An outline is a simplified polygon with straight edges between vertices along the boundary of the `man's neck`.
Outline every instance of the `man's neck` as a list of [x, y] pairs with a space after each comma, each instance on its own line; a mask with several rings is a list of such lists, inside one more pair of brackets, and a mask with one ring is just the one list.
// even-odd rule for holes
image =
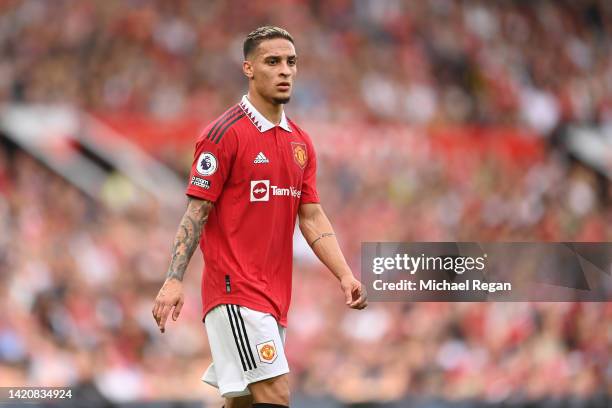
[[277, 125], [280, 123], [282, 116], [283, 108], [282, 104], [273, 104], [268, 102], [255, 92], [248, 92], [247, 97], [253, 106], [267, 119], [274, 124]]

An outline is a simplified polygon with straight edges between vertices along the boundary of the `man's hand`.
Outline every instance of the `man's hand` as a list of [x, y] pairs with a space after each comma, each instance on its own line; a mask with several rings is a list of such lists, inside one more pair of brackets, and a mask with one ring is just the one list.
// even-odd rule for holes
[[170, 278], [165, 281], [156, 298], [152, 312], [153, 316], [156, 321], [161, 333], [165, 333], [165, 324], [168, 316], [174, 307], [172, 317], [175, 322], [178, 318], [184, 303], [183, 287], [182, 282], [174, 278]]
[[367, 293], [365, 288], [355, 277], [351, 275], [341, 279], [341, 287], [345, 295], [346, 304], [351, 308], [360, 310], [367, 307]]

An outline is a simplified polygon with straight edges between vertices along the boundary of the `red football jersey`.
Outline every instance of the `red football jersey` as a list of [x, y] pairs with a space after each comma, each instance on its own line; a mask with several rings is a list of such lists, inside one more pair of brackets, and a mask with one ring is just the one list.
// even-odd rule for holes
[[272, 314], [280, 324], [285, 325], [291, 296], [293, 236], [299, 204], [319, 202], [316, 186], [316, 156], [309, 136], [283, 114], [279, 125], [274, 125], [256, 110], [245, 95], [239, 104], [231, 108], [206, 128], [197, 142], [187, 195], [214, 202], [200, 241], [205, 263], [202, 279], [203, 315], [219, 304], [237, 304]]

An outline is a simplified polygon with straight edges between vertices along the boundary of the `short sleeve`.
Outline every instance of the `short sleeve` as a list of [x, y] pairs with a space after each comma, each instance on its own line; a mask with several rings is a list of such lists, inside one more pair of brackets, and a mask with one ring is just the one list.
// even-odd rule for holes
[[316, 182], [317, 162], [316, 153], [311, 142], [307, 144], [308, 152], [307, 164], [304, 170], [301, 192], [300, 204], [313, 203], [318, 203], [320, 202], [318, 193], [316, 187]]
[[223, 187], [231, 171], [235, 157], [236, 147], [236, 140], [231, 129], [230, 129], [220, 142], [216, 143], [205, 138], [201, 138], [196, 145], [195, 154], [189, 177], [189, 183], [186, 191], [186, 195], [215, 202], [223, 190]]

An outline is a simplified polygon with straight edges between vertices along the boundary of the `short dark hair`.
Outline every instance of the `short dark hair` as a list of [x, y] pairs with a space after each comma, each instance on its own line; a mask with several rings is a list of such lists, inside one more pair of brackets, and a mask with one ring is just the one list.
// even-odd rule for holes
[[282, 28], [274, 26], [263, 26], [256, 29], [247, 35], [243, 45], [243, 50], [244, 58], [247, 59], [247, 57], [262, 41], [271, 39], [282, 38], [287, 40], [294, 44], [293, 38], [289, 32]]

